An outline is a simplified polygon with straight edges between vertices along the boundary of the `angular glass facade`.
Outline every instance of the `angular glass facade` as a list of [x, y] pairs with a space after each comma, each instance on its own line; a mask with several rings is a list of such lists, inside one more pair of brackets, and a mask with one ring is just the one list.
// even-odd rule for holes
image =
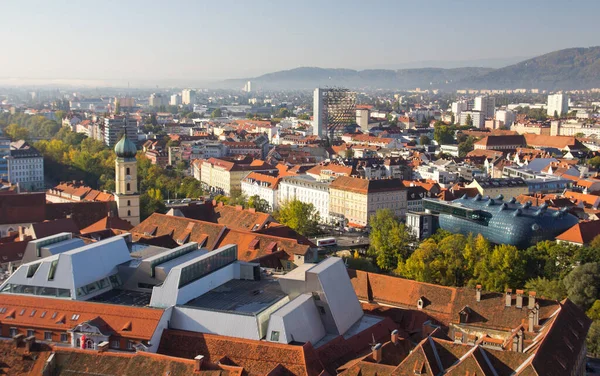
[[451, 202], [446, 202], [433, 199], [424, 199], [424, 209], [439, 214], [439, 227], [453, 233], [482, 235], [492, 243], [514, 245], [520, 248], [525, 248], [540, 241], [552, 240], [558, 235], [579, 222], [576, 217], [566, 212], [566, 208], [559, 210], [549, 210], [545, 204], [539, 207], [532, 206], [530, 201], [524, 204], [516, 203], [513, 197], [510, 201], [504, 201], [502, 195], [494, 199], [478, 195], [472, 198], [463, 197]]

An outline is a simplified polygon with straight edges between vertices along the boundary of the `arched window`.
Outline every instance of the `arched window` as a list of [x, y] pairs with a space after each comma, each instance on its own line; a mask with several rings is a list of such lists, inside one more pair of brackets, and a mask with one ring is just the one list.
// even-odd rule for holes
[[126, 169], [126, 175], [130, 175], [130, 169], [128, 166]]
[[131, 202], [129, 199], [127, 202], [127, 206], [131, 206]]
[[130, 216], [131, 216], [131, 212], [132, 211], [128, 210], [127, 215]]
[[130, 183], [127, 183], [126, 188], [127, 191], [130, 191], [131, 189]]

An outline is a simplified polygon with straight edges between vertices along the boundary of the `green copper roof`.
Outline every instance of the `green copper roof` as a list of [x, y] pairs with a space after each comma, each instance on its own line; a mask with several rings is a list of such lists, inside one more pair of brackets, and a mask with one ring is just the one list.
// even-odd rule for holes
[[115, 146], [114, 150], [118, 158], [135, 158], [137, 151], [136, 145], [132, 141], [127, 138], [127, 134], [125, 133], [119, 142]]

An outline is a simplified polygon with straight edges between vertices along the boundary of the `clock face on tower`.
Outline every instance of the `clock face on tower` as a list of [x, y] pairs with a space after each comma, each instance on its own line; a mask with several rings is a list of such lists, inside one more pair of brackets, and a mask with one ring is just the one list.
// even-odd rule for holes
[[130, 175], [126, 175], [125, 180], [129, 182], [130, 180], [131, 182], [131, 176]]

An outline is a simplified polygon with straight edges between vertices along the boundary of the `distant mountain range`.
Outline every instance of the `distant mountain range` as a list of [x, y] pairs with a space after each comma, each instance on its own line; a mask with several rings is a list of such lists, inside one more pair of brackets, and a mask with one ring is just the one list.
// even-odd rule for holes
[[431, 88], [452, 90], [461, 88], [492, 89], [536, 88], [549, 90], [568, 89], [583, 89], [600, 87], [600, 47], [573, 48], [556, 51], [498, 69], [477, 67], [469, 67], [449, 69], [435, 68], [401, 69], [395, 70], [383, 69], [361, 70], [303, 67], [271, 73], [252, 78], [227, 80], [220, 83], [220, 86], [228, 88], [242, 88], [247, 80], [251, 80], [253, 88], [266, 90], [295, 89], [313, 89], [317, 87], [344, 87], [354, 89], [395, 89], [400, 90], [413, 89], [418, 87], [422, 89]]

